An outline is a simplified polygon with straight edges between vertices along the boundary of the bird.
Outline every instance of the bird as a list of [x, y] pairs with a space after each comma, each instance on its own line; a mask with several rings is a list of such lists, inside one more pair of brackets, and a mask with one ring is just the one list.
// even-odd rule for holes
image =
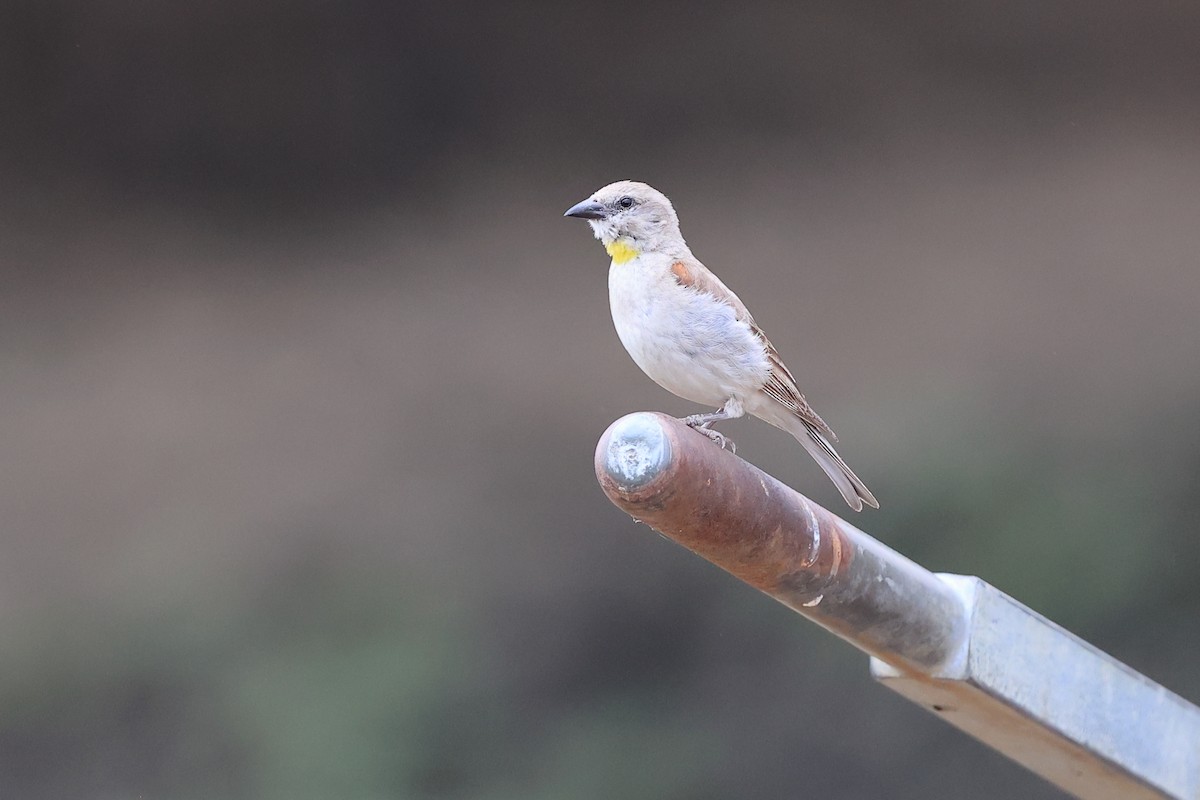
[[669, 198], [646, 183], [624, 180], [607, 185], [567, 210], [563, 216], [585, 219], [611, 259], [608, 280], [611, 315], [620, 341], [641, 370], [656, 383], [679, 397], [717, 410], [685, 417], [681, 420], [723, 448], [735, 449], [733, 443], [711, 425], [749, 414], [793, 435], [823, 469], [851, 508], [860, 512], [865, 504], [878, 509], [878, 501], [833, 448], [836, 435], [804, 398], [793, 375], [740, 298], [694, 256], [682, 235], [677, 214]]

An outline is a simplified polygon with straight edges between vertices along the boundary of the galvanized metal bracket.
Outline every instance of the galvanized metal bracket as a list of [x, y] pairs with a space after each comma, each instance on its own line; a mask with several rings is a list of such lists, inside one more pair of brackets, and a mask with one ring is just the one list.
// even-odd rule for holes
[[870, 660], [871, 673], [879, 682], [1077, 796], [1087, 798], [1200, 798], [1200, 709], [976, 577], [937, 574], [963, 597], [969, 620], [964, 658], [924, 674], [906, 673], [875, 657]]

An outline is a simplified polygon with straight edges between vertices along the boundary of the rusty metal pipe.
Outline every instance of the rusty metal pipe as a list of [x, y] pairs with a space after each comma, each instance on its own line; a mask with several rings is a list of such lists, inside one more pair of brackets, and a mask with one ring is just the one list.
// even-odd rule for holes
[[661, 414], [636, 413], [616, 421], [599, 441], [595, 465], [602, 488], [619, 508], [872, 655], [871, 673], [885, 685], [1079, 797], [1100, 800], [1200, 799], [1200, 709], [1047, 620], [976, 577], [930, 573], [754, 467], [715, 446], [677, 420]]
[[902, 671], [926, 674], [965, 657], [968, 612], [961, 597], [939, 578], [735, 455], [720, 449], [676, 419], [660, 413], [639, 412], [616, 420], [599, 440], [594, 467], [602, 489], [618, 508], [872, 655]]

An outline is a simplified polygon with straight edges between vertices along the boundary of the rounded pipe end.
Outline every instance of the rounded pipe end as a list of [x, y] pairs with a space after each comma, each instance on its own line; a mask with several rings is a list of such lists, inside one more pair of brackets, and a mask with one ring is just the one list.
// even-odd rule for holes
[[656, 413], [638, 412], [623, 417], [614, 422], [600, 439], [596, 454], [596, 471], [602, 483], [606, 483], [625, 493], [635, 492], [646, 487], [669, 471], [674, 461], [674, 454], [669, 434]]

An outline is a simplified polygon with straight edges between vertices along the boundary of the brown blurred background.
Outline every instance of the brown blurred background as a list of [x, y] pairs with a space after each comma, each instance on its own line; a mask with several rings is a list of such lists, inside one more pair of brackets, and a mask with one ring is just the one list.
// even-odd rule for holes
[[[18, 0], [0, 6], [0, 441], [0, 642], [0, 796], [28, 798], [421, 798], [1057, 797], [1056, 791], [868, 680], [865, 657], [615, 511], [593, 483], [592, 447], [610, 420], [632, 410], [698, 411], [650, 383], [624, 354], [607, 318], [606, 258], [583, 223], [559, 218], [565, 208], [615, 178], [645, 179], [674, 198], [692, 248], [750, 304], [884, 507], [854, 521], [931, 568], [979, 575], [1194, 701], [1200, 700], [1200, 535], [1200, 190], [1200, 6], [1182, 3], [434, 4], [343, 2], [84, 3]], [[742, 455], [842, 514], [834, 489], [791, 439], [758, 422], [728, 423]]]

